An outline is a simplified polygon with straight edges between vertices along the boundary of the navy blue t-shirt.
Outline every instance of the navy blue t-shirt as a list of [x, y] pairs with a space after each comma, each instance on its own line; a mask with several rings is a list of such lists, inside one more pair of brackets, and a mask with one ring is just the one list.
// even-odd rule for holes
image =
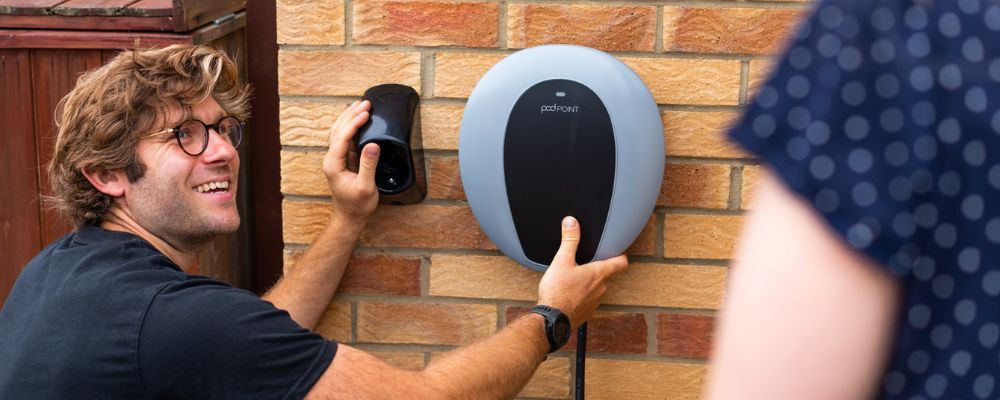
[[731, 137], [762, 158], [794, 192], [806, 199], [850, 246], [874, 259], [900, 282], [903, 294], [890, 360], [878, 391], [878, 398], [995, 399], [999, 397], [1000, 353], [997, 348], [1000, 330], [1000, 150], [1000, 130], [1000, 0], [905, 1], [843, 0], [819, 2], [799, 30], [769, 81], [758, 92], [743, 120], [731, 131]]
[[129, 234], [88, 226], [53, 243], [31, 261], [19, 277], [0, 314], [0, 399], [120, 399], [165, 398], [186, 399], [229, 398], [294, 399], [304, 397], [330, 364], [336, 352], [336, 344], [297, 325], [286, 312], [250, 293], [208, 278], [188, 275], [144, 240]]

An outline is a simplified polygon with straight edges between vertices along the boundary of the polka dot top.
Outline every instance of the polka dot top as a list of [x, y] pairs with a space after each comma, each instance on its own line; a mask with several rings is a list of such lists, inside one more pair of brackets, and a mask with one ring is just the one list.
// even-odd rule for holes
[[901, 282], [904, 292], [891, 358], [880, 385], [878, 398], [1000, 399], [1000, 353], [997, 348], [1000, 331], [1000, 57], [1000, 0], [840, 0], [820, 1], [798, 31], [768, 82], [758, 90], [754, 100], [730, 136], [773, 168], [789, 188], [808, 201], [849, 245], [873, 258]]

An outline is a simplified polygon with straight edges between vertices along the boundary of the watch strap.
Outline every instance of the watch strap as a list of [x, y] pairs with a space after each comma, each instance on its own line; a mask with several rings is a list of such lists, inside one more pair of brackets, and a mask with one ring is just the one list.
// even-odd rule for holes
[[557, 319], [561, 316], [567, 320], [567, 326], [568, 324], [568, 317], [560, 310], [554, 307], [542, 305], [536, 305], [529, 311], [542, 315], [545, 320], [545, 329], [546, 337], [550, 346], [548, 353], [556, 352], [568, 342], [569, 336], [568, 334], [565, 338], [557, 338], [554, 329]]

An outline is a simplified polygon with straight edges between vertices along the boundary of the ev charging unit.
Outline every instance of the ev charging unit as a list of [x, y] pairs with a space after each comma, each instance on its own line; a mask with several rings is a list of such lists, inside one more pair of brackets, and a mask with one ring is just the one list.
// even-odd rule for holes
[[426, 178], [417, 109], [419, 97], [416, 91], [408, 86], [396, 84], [383, 84], [367, 89], [362, 98], [371, 104], [369, 120], [359, 129], [354, 138], [358, 158], [365, 144], [375, 143], [381, 148], [381, 154], [375, 172], [375, 181], [380, 203], [397, 205], [418, 203], [423, 200], [427, 192]]
[[580, 222], [582, 235], [576, 259], [579, 264], [623, 254], [645, 226], [658, 198], [664, 167], [663, 121], [651, 93], [636, 74], [613, 56], [595, 49], [570, 45], [545, 45], [519, 51], [500, 61], [481, 78], [468, 100], [461, 123], [459, 142], [459, 159], [462, 182], [470, 207], [483, 230], [504, 254], [528, 268], [544, 272], [560, 245], [560, 219], [571, 214]]
[[[578, 265], [623, 254], [645, 226], [658, 198], [664, 170], [664, 141], [661, 115], [648, 88], [631, 69], [611, 55], [595, 49], [571, 45], [545, 45], [517, 51], [499, 62], [481, 78], [468, 100], [461, 123], [459, 142], [459, 159], [462, 182], [470, 207], [483, 230], [504, 254], [529, 269], [545, 271], [558, 249], [561, 241], [560, 222], [564, 216], [575, 216], [581, 226], [581, 239], [576, 256]], [[585, 342], [585, 326], [580, 327], [577, 360], [577, 398], [582, 398]]]

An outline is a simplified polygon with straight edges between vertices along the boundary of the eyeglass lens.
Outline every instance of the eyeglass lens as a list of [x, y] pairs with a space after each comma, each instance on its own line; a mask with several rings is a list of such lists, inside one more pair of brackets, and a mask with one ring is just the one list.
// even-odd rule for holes
[[177, 134], [177, 138], [183, 150], [190, 155], [200, 155], [207, 147], [209, 136], [209, 128], [216, 130], [219, 134], [221, 138], [225, 140], [235, 148], [240, 145], [242, 137], [242, 125], [238, 119], [231, 116], [226, 116], [215, 125], [207, 125], [198, 120], [190, 120], [183, 123], [179, 128]]

